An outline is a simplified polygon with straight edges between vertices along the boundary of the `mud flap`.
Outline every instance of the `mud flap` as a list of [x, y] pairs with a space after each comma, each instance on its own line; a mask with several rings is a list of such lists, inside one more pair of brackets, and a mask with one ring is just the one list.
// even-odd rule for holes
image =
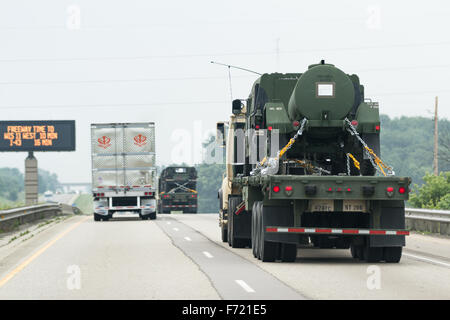
[[[404, 205], [402, 201], [402, 205], [395, 207], [394, 206], [388, 207], [381, 207], [380, 228], [383, 229], [405, 229], [405, 214]], [[405, 246], [405, 236], [369, 236], [369, 241], [370, 247], [396, 247]]]
[[[264, 206], [264, 218], [266, 226], [291, 227], [294, 225], [294, 219], [293, 208], [289, 207], [268, 207]], [[298, 244], [300, 235], [296, 234], [282, 233], [269, 233], [265, 232], [265, 241]]]

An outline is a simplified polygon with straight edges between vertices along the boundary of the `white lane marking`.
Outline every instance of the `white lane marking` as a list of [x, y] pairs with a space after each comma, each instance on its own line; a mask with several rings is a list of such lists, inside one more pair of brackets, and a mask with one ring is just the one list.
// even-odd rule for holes
[[213, 258], [213, 255], [206, 251], [203, 251], [203, 254], [208, 258]]
[[185, 237], [183, 238], [187, 241], [192, 241], [191, 238], [187, 237]]
[[420, 256], [413, 255], [408, 253], [403, 253], [403, 255], [409, 257], [426, 262], [429, 262], [434, 264], [441, 265], [446, 267], [450, 267], [450, 264], [446, 263], [436, 260]]
[[179, 229], [175, 227], [174, 226], [173, 230], [178, 231], [179, 231]]
[[256, 291], [248, 285], [245, 281], [241, 280], [235, 280], [235, 282], [243, 288], [246, 292], [250, 293], [254, 293]]

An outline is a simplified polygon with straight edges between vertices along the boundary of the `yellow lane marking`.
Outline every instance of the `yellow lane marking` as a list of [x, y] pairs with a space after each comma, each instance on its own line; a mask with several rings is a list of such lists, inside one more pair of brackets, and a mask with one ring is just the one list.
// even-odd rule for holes
[[85, 217], [85, 218], [68, 228], [59, 234], [45, 245], [24, 261], [20, 264], [13, 270], [0, 280], [0, 288], [4, 285], [16, 275], [21, 271], [29, 264], [38, 257], [55, 243], [86, 220], [90, 218], [91, 217]]

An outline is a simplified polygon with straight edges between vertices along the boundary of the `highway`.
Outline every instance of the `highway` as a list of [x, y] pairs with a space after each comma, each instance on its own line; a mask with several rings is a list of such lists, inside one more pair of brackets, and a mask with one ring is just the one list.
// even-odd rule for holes
[[127, 216], [105, 222], [94, 222], [92, 216], [73, 216], [39, 231], [32, 231], [26, 241], [14, 242], [0, 247], [0, 299], [253, 299], [450, 299], [450, 238], [413, 234], [407, 238], [407, 244], [402, 261], [398, 264], [372, 264], [359, 262], [352, 259], [348, 250], [335, 250], [300, 248], [295, 263], [263, 263], [255, 259], [249, 249], [233, 249], [219, 240], [218, 214], [172, 215], [159, 215], [156, 221], [144, 221]]

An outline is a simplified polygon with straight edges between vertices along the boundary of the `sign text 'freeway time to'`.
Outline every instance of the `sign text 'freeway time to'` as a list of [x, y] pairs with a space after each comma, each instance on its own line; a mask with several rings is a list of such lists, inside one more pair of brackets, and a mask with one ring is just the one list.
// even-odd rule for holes
[[54, 120], [44, 121], [40, 120], [38, 121], [0, 121], [0, 151], [75, 151], [75, 120]]

